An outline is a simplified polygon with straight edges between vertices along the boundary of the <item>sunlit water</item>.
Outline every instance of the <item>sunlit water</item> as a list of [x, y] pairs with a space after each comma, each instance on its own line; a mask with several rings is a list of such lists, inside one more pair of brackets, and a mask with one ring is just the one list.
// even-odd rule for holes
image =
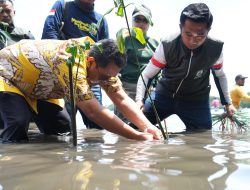
[[[224, 132], [217, 130], [194, 134], [180, 134], [170, 135], [169, 141], [154, 141], [140, 142], [119, 137], [110, 133], [103, 131], [80, 129], [78, 132], [78, 143], [77, 147], [73, 147], [71, 143], [72, 139], [68, 137], [45, 137], [36, 133], [30, 133], [31, 142], [27, 144], [11, 145], [1, 145], [0, 154], [0, 190], [85, 190], [201, 190], [205, 189], [228, 190], [244, 190], [249, 189], [250, 159], [250, 133]], [[170, 121], [168, 126], [174, 128]]]

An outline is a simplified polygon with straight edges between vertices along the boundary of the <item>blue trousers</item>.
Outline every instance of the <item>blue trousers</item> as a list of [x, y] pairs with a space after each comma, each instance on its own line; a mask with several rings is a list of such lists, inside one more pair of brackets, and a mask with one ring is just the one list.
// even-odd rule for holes
[[[186, 131], [207, 130], [211, 129], [212, 125], [211, 115], [210, 108], [209, 100], [201, 101], [189, 101], [177, 100], [173, 98], [169, 97], [163, 96], [154, 92], [150, 95], [153, 101], [159, 116], [160, 120], [162, 120], [173, 114], [174, 114], [178, 115], [181, 120], [182, 120], [186, 127]], [[154, 124], [156, 124], [156, 119], [151, 102], [150, 101], [148, 97], [145, 102], [144, 111], [144, 113], [149, 120]]]
[[0, 135], [1, 141], [5, 143], [8, 142], [17, 142], [28, 141], [28, 134], [27, 134], [29, 126], [30, 121], [34, 120], [36, 124], [42, 133], [52, 135], [59, 135], [63, 133], [67, 133], [71, 131], [70, 128], [70, 118], [66, 110], [54, 104], [44, 101], [38, 100], [37, 104], [38, 114], [34, 113], [26, 101], [22, 96], [15, 93], [5, 92], [0, 92], [0, 113], [3, 123], [4, 128]]
[[[82, 117], [84, 123], [86, 127], [86, 128], [93, 129], [93, 128], [96, 129], [103, 129], [103, 128], [99, 126], [90, 120], [81, 110], [77, 108], [79, 111]], [[96, 86], [92, 86], [91, 89], [93, 92], [95, 96], [95, 97], [102, 106], [102, 96], [101, 87], [98, 85], [94, 85]]]

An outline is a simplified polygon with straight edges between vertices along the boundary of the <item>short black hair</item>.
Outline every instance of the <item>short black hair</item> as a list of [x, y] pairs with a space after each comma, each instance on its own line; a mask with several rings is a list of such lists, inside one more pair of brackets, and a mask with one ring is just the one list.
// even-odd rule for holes
[[9, 2], [13, 5], [12, 6], [14, 5], [12, 0], [0, 0], [0, 4], [2, 4], [8, 1]]
[[212, 24], [213, 20], [213, 17], [207, 5], [203, 3], [193, 3], [195, 4], [191, 4], [184, 8], [182, 12], [181, 11], [180, 22], [182, 26], [183, 26], [187, 18], [195, 22], [202, 23], [206, 23], [208, 28], [210, 28]]
[[125, 66], [126, 62], [126, 56], [120, 52], [116, 43], [117, 42], [111, 39], [105, 39], [98, 41], [95, 45], [94, 44], [90, 50], [89, 55], [89, 56], [94, 57], [97, 65], [103, 68], [104, 68], [109, 64], [113, 62], [115, 64], [120, 68], [122, 68]]

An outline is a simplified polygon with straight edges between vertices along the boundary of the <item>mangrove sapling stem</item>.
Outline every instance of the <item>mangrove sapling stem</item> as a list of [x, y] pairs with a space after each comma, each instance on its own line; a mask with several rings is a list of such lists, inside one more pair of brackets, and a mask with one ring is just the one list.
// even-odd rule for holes
[[[150, 94], [149, 90], [141, 73], [140, 72], [140, 77], [141, 77], [146, 90], [147, 95], [149, 98], [153, 108], [154, 113], [156, 117], [157, 124], [158, 124], [162, 133], [164, 140], [168, 139], [168, 132], [166, 129], [166, 133], [165, 133], [158, 114], [153, 101]], [[124, 1], [122, 0], [121, 0], [123, 9], [124, 9], [124, 13], [126, 21], [127, 28], [129, 33], [130, 37], [132, 36], [131, 33], [129, 25], [127, 16], [126, 9], [124, 5]], [[135, 53], [135, 46], [133, 41], [131, 37], [130, 39], [132, 44], [132, 47]], [[138, 66], [140, 70], [140, 66], [139, 64], [137, 55], [135, 56], [136, 58], [136, 63]]]
[[77, 134], [76, 119], [75, 110], [76, 112], [75, 107], [75, 98], [74, 93], [73, 78], [72, 69], [73, 65], [71, 63], [69, 66], [69, 75], [70, 91], [70, 98], [71, 114], [71, 128], [73, 139], [73, 145], [76, 146], [77, 144]]

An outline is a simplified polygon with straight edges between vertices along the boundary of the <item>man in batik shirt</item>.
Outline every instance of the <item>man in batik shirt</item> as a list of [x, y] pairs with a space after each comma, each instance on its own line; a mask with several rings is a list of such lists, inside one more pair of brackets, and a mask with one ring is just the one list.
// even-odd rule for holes
[[[4, 121], [4, 129], [0, 136], [3, 142], [18, 142], [29, 139], [27, 134], [30, 118], [35, 113], [39, 129], [45, 134], [52, 134], [57, 135], [63, 133], [70, 132], [70, 119], [68, 113], [63, 108], [63, 97], [69, 98], [69, 79], [67, 61], [71, 55], [64, 50], [71, 44], [78, 45], [87, 41], [92, 45], [89, 51], [86, 51], [83, 61], [77, 55], [76, 62], [73, 67], [74, 84], [76, 84], [75, 96], [77, 106], [92, 120], [99, 125], [108, 130], [128, 138], [140, 140], [155, 139], [160, 139], [160, 133], [158, 129], [150, 123], [137, 107], [132, 99], [128, 97], [122, 88], [117, 75], [125, 63], [125, 56], [119, 52], [115, 42], [112, 40], [102, 40], [97, 45], [88, 37], [83, 38], [67, 40], [42, 40], [38, 41], [28, 40], [23, 40], [0, 51], [0, 113]], [[123, 122], [107, 109], [100, 105], [94, 97], [90, 87], [96, 83], [100, 84], [107, 94], [125, 116], [143, 132], [136, 131]]]

